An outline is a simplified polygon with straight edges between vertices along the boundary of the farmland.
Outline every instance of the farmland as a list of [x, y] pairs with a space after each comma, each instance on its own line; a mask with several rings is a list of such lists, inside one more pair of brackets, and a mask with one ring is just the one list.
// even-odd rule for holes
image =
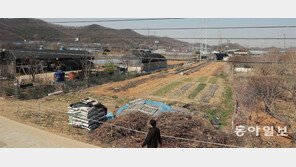
[[[175, 74], [175, 69], [169, 70], [165, 72], [160, 72], [155, 74], [151, 74], [147, 76], [143, 76], [136, 78], [130, 80], [97, 86], [90, 89], [91, 92], [98, 95], [110, 95], [117, 96], [123, 98], [141, 98], [157, 100], [161, 101], [170, 102], [174, 101], [188, 103], [192, 102], [199, 103], [204, 103], [202, 100], [202, 97], [206, 96], [208, 100], [207, 99], [205, 103], [212, 104], [219, 103], [218, 99], [222, 96], [222, 92], [225, 82], [222, 78], [216, 77], [214, 75], [216, 71], [220, 68], [225, 66], [225, 63], [208, 63], [208, 64], [199, 68], [195, 69], [193, 73], [186, 75]], [[126, 89], [118, 92], [116, 88], [126, 87], [132, 84], [135, 86]], [[200, 87], [197, 94], [197, 87], [203, 82], [202, 90], [200, 85]], [[163, 77], [153, 77], [161, 74], [162, 73]], [[193, 67], [202, 63], [199, 63], [192, 65]], [[214, 83], [216, 85], [215, 88], [213, 88]], [[206, 93], [211, 90], [210, 94]], [[139, 82], [141, 84], [134, 84]]]
[[[67, 124], [67, 117], [65, 111], [69, 104], [76, 102], [83, 98], [90, 97], [97, 99], [103, 103], [108, 109], [108, 111], [116, 113], [117, 109], [129, 101], [139, 98], [161, 101], [170, 104], [181, 106], [188, 106], [187, 108], [197, 116], [211, 120], [218, 117], [221, 123], [219, 129], [226, 132], [231, 131], [231, 118], [234, 114], [235, 106], [233, 98], [233, 88], [228, 80], [226, 71], [228, 64], [220, 62], [209, 62], [206, 65], [196, 69], [191, 73], [187, 75], [181, 75], [174, 69], [154, 73], [127, 80], [109, 83], [88, 88], [82, 90], [54, 96], [50, 96], [38, 99], [30, 100], [1, 99], [0, 105], [1, 105], [0, 115], [53, 133], [73, 139], [103, 147], [105, 143], [94, 143], [90, 142], [86, 131], [72, 127]], [[256, 115], [252, 115], [252, 119], [262, 117], [261, 120], [267, 116], [261, 114], [260, 116]], [[202, 62], [191, 65], [194, 67], [202, 63]], [[111, 147], [107, 143], [106, 147]]]
[[[207, 79], [213, 77], [213, 73], [220, 67], [222, 63], [208, 63], [207, 65], [196, 69], [196, 71], [188, 75], [175, 74], [175, 69], [168, 70], [163, 72], [158, 72], [123, 81], [116, 82], [95, 86], [82, 90], [54, 96], [50, 96], [38, 99], [29, 100], [1, 99], [0, 105], [1, 105], [0, 115], [4, 116], [13, 120], [30, 125], [49, 132], [81, 141], [88, 142], [87, 132], [80, 129], [74, 128], [67, 124], [67, 117], [65, 111], [69, 104], [76, 102], [83, 98], [92, 97], [101, 101], [108, 109], [108, 111], [115, 113], [118, 107], [122, 106], [130, 100], [138, 98], [152, 99], [169, 103], [174, 101], [175, 102], [188, 103], [192, 102], [197, 103], [202, 103], [201, 99], [206, 93], [212, 84]], [[207, 104], [211, 105], [220, 102], [213, 99], [215, 98], [219, 99], [222, 95], [222, 93], [225, 82], [222, 78], [218, 78], [216, 84], [219, 84], [219, 88], [210, 99]], [[198, 63], [191, 65], [194, 67], [202, 63]], [[203, 85], [202, 89], [199, 85]]]

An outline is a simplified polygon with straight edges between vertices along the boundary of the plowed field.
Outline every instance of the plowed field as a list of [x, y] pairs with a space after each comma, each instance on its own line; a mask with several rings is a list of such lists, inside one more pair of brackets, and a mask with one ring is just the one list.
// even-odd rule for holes
[[[109, 84], [111, 83], [93, 87], [90, 91], [98, 95], [111, 95], [120, 97], [125, 98], [140, 98], [156, 100], [165, 101], [174, 101], [203, 103], [211, 104], [218, 103], [223, 91], [224, 85], [224, 80], [218, 77], [217, 78], [217, 73], [222, 71], [226, 63], [216, 62], [209, 62], [204, 66], [195, 68], [186, 75], [180, 75], [178, 72], [176, 75], [176, 69], [171, 70], [165, 74], [161, 74], [161, 72], [139, 77], [134, 79]], [[189, 98], [189, 95], [202, 83], [206, 84], [203, 89], [198, 91], [194, 97]], [[194, 67], [202, 63], [201, 62], [192, 65], [191, 67]], [[124, 87], [126, 89], [119, 89]], [[152, 75], [156, 75], [155, 77]]]

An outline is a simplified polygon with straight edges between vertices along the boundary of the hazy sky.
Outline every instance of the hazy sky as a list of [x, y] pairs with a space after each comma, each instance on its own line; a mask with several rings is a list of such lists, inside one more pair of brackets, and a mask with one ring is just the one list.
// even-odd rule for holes
[[[189, 19], [171, 20], [145, 21], [112, 22], [88, 23], [58, 23], [60, 24], [70, 26], [83, 26], [93, 24], [98, 24], [103, 26], [112, 28], [116, 29], [149, 28], [157, 28], [180, 27], [204, 27], [204, 19], [200, 18], [187, 18]], [[284, 34], [286, 35], [286, 38], [296, 38], [296, 28], [279, 28], [275, 29], [220, 29], [210, 30], [209, 28], [206, 32], [206, 37], [220, 38], [220, 36], [223, 38], [232, 38], [247, 37], [262, 38], [266, 37], [277, 38], [283, 38]], [[275, 18], [277, 19], [269, 18], [245, 18], [241, 19], [237, 18], [226, 18], [228, 19], [220, 18], [206, 18], [206, 27], [218, 27], [241, 26], [296, 26], [296, 18]], [[174, 37], [182, 37], [189, 38], [193, 37], [201, 38], [204, 30], [150, 30], [149, 33], [150, 35]], [[245, 46], [250, 47], [256, 46], [261, 47], [268, 47], [270, 46], [283, 47], [284, 43], [284, 40], [251, 40], [230, 40], [230, 42], [235, 43], [239, 43]], [[44, 20], [49, 22], [66, 21], [72, 21], [76, 20], [80, 21], [91, 20], [106, 20], [102, 18], [46, 18], [48, 19], [41, 18]], [[296, 40], [286, 40], [286, 47], [296, 47]], [[219, 43], [219, 40], [207, 40], [207, 43], [211, 45]], [[146, 35], [148, 34], [148, 30], [137, 30], [137, 32]], [[193, 40], [185, 40], [185, 41], [194, 43], [195, 42], [201, 42], [200, 38]], [[225, 44], [226, 39], [221, 41]], [[114, 18], [106, 18], [109, 20]]]

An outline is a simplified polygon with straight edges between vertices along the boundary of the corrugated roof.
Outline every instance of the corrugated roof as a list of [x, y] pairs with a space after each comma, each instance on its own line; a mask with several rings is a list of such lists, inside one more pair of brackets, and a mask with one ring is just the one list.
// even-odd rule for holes
[[98, 60], [91, 60], [91, 62], [92, 62], [96, 65], [101, 65], [111, 63], [117, 64], [121, 64], [123, 62], [121, 60], [115, 59], [102, 59]]
[[124, 59], [135, 60], [142, 60], [143, 64], [144, 63], [151, 61], [151, 62], [158, 61], [166, 61], [166, 57], [163, 56], [163, 55], [155, 53], [143, 53], [139, 54], [129, 54], [122, 56], [123, 61]]
[[62, 51], [58, 50], [38, 50], [20, 49], [16, 49], [14, 50], [9, 50], [17, 59], [28, 58], [34, 57], [35, 58], [51, 59], [62, 58], [83, 58], [87, 56], [91, 57], [88, 52], [84, 51], [72, 51], [66, 50]]

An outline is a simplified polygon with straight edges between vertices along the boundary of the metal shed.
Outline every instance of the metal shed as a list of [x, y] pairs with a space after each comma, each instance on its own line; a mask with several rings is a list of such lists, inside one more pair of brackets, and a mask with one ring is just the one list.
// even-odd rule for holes
[[154, 53], [139, 53], [137, 54], [129, 54], [122, 56], [121, 60], [123, 64], [123, 68], [125, 68], [129, 71], [146, 72], [148, 72], [165, 68], [167, 67], [167, 60], [163, 55]]
[[[42, 70], [47, 71], [52, 71], [56, 70], [56, 67], [61, 66], [65, 68], [64, 70], [78, 70], [82, 69], [82, 62], [85, 60], [90, 60], [94, 58], [88, 54], [90, 53], [83, 51], [74, 51], [44, 50], [40, 50], [18, 49], [13, 50], [6, 50], [1, 52], [0, 62], [1, 68], [1, 75], [6, 77], [13, 78], [16, 72], [22, 73], [26, 73], [26, 69], [29, 65], [42, 66]], [[34, 63], [31, 61], [34, 60]]]

